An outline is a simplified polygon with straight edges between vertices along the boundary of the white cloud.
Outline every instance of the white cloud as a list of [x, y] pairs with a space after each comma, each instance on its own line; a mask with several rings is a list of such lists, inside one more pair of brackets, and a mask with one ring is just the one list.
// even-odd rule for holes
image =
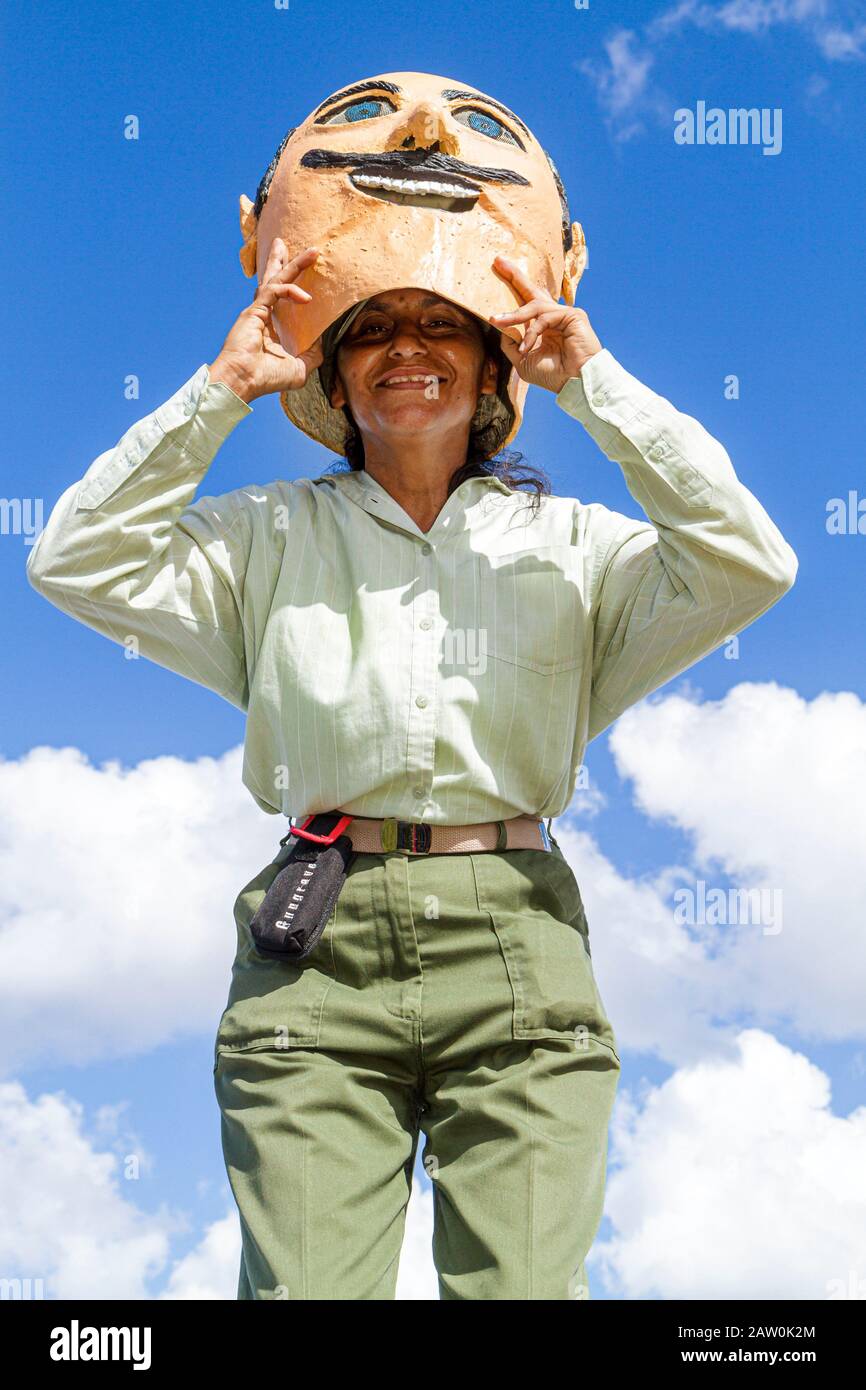
[[241, 888], [275, 855], [287, 821], [260, 813], [240, 783], [241, 750], [195, 761], [160, 756], [126, 769], [114, 762], [94, 768], [79, 750], [39, 747], [17, 761], [0, 761], [0, 1054], [6, 1074], [39, 1060], [81, 1063], [102, 1055], [133, 1054], [183, 1034], [215, 1029], [225, 1003], [236, 940], [232, 906]]
[[172, 1242], [189, 1231], [187, 1216], [161, 1207], [154, 1213], [142, 1210], [135, 1202], [136, 1182], [126, 1176], [129, 1135], [119, 1133], [115, 1117], [104, 1107], [96, 1112], [89, 1127], [81, 1104], [62, 1092], [30, 1098], [19, 1081], [0, 1082], [0, 1276], [19, 1280], [30, 1295], [50, 1299], [150, 1299], [157, 1281], [164, 1280], [163, 1299], [236, 1299], [240, 1246], [239, 1224], [235, 1207], [209, 1226], [192, 1252], [172, 1262]]
[[[701, 703], [676, 696], [643, 702], [622, 716], [610, 736], [610, 748], [620, 774], [632, 782], [637, 806], [648, 816], [680, 827], [692, 843], [691, 865], [663, 871], [638, 886], [611, 871], [588, 840], [575, 842], [573, 866], [597, 915], [598, 952], [616, 1001], [626, 1042], [652, 1039], [668, 1049], [675, 1043], [676, 1025], [658, 1011], [673, 1007], [695, 1017], [695, 1038], [708, 1036], [709, 1020], [751, 1020], [771, 1027], [783, 1022], [808, 1038], [861, 1040], [866, 1032], [866, 947], [862, 888], [863, 828], [866, 823], [866, 705], [850, 692], [822, 694], [811, 702], [777, 685], [743, 683], [718, 701]], [[672, 891], [676, 872], [687, 882], [781, 892], [782, 930], [746, 919], [696, 926], [671, 924]], [[654, 998], [652, 1017], [647, 1018], [647, 993]]]
[[800, 31], [828, 61], [857, 60], [866, 56], [866, 24], [847, 25], [838, 5], [830, 0], [727, 0], [721, 4], [706, 3], [702, 0], [678, 0], [648, 21], [641, 31], [617, 29], [603, 41], [606, 61], [582, 60], [577, 67], [593, 81], [599, 102], [617, 141], [624, 141], [644, 131], [643, 119], [653, 117], [657, 123], [673, 125], [673, 103], [650, 80], [651, 71], [656, 68], [666, 43], [691, 26], [710, 33], [761, 37], [783, 25]]
[[84, 1131], [82, 1106], [63, 1094], [44, 1094], [32, 1102], [18, 1082], [0, 1082], [0, 1270], [6, 1278], [39, 1280], [45, 1298], [139, 1299], [148, 1297], [148, 1283], [168, 1262], [170, 1236], [183, 1227], [182, 1219], [163, 1210], [154, 1215], [142, 1212], [123, 1192], [122, 1163], [118, 1154], [97, 1150]]
[[756, 34], [778, 25], [811, 25], [824, 19], [830, 7], [828, 0], [728, 0], [717, 7], [705, 4], [696, 7], [701, 22], [747, 33]]
[[647, 80], [653, 61], [652, 55], [638, 48], [635, 32], [628, 30], [619, 30], [603, 42], [608, 66], [598, 66], [587, 60], [580, 64], [583, 71], [594, 78], [601, 102], [612, 116], [620, 116], [624, 111], [636, 108], [647, 87]]
[[830, 27], [818, 34], [817, 39], [822, 52], [827, 59], [833, 61], [859, 60], [866, 52], [866, 22], [849, 31], [841, 28]]
[[575, 874], [587, 913], [595, 978], [621, 1050], [647, 1051], [675, 1065], [718, 1047], [721, 1020], [714, 1015], [714, 986], [710, 950], [674, 920], [671, 892], [678, 878], [669, 868], [639, 881], [624, 877], [588, 833], [574, 831], [565, 820], [554, 824], [554, 833]]
[[601, 1271], [610, 1293], [630, 1299], [815, 1299], [866, 1296], [866, 1106], [843, 1118], [831, 1114], [829, 1078], [806, 1058], [756, 1029], [741, 1033], [735, 1058], [710, 1058], [680, 1070], [637, 1102], [621, 1088], [612, 1125], [612, 1150], [605, 1209], [614, 1233], [594, 1247], [592, 1269]]
[[232, 1209], [222, 1218], [209, 1225], [197, 1246], [184, 1257], [176, 1261], [166, 1285], [159, 1297], [165, 1300], [235, 1300], [237, 1295], [241, 1242], [239, 1221], [236, 1209]]

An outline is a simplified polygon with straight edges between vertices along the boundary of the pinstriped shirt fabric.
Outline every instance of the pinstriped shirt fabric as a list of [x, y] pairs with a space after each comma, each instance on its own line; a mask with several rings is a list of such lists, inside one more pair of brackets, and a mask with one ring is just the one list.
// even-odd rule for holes
[[263, 811], [298, 816], [329, 809], [440, 824], [474, 823], [522, 814], [556, 817], [569, 806], [587, 743], [628, 707], [681, 672], [764, 613], [794, 582], [798, 559], [762, 506], [737, 478], [725, 449], [703, 427], [637, 380], [605, 348], [555, 396], [557, 405], [584, 426], [610, 460], [617, 462], [645, 521], [569, 497], [547, 497], [534, 518], [526, 494], [491, 478], [470, 478], [451, 494], [429, 531], [423, 532], [383, 486], [362, 470], [244, 487], [220, 496], [194, 497], [220, 445], [252, 409], [202, 367], [165, 404], [133, 426], [60, 497], [28, 559], [29, 582], [55, 605], [119, 643], [135, 638], [141, 654], [217, 692], [247, 714], [243, 781]]

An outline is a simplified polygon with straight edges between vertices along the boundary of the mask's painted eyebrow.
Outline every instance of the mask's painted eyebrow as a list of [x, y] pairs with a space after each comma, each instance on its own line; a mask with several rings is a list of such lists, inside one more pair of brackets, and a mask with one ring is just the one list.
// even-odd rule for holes
[[313, 114], [313, 119], [317, 119], [320, 114], [335, 103], [345, 98], [370, 91], [384, 91], [396, 94], [401, 94], [401, 88], [395, 84], [385, 81], [368, 80], [345, 89], [331, 96], [316, 109]]
[[[324, 101], [313, 113], [314, 120], [333, 105], [347, 98], [367, 92], [376, 91], [389, 92], [396, 95], [402, 95], [402, 89], [397, 85], [387, 81], [371, 79], [354, 85], [336, 93]], [[459, 89], [445, 89], [440, 93], [445, 100], [469, 99], [480, 100], [506, 115], [531, 139], [531, 133], [525, 125], [508, 107], [494, 99], [481, 93]]]
[[531, 134], [523, 122], [505, 105], [481, 93], [456, 89], [446, 89], [441, 92], [441, 96], [447, 100], [464, 99], [480, 100], [505, 114], [523, 130], [527, 137], [531, 139]]

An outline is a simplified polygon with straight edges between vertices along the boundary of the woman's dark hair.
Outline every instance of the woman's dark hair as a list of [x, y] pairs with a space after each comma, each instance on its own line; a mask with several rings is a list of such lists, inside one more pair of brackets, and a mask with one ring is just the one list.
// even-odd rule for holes
[[[536, 512], [540, 506], [541, 496], [551, 494], [551, 485], [545, 473], [522, 461], [525, 456], [519, 451], [508, 449], [501, 450], [493, 458], [487, 459], [484, 441], [490, 427], [470, 432], [466, 462], [456, 469], [449, 480], [447, 493], [448, 497], [463, 482], [471, 477], [494, 476], [514, 491], [520, 490], [533, 493], [529, 506]], [[347, 405], [343, 409], [349, 424], [345, 459], [339, 460], [325, 472], [361, 471], [365, 466], [363, 441]]]
[[[471, 477], [494, 476], [513, 491], [525, 491], [532, 494], [529, 505], [532, 512], [537, 514], [542, 496], [551, 494], [551, 483], [544, 471], [524, 462], [524, 455], [519, 451], [503, 448], [488, 458], [494, 443], [495, 424], [488, 424], [482, 427], [472, 427], [469, 437], [466, 460], [454, 472], [449, 480], [447, 496], [451, 495], [460, 484]], [[363, 440], [349, 406], [341, 407], [349, 427], [345, 445], [345, 459], [338, 459], [324, 474], [365, 469], [365, 458]], [[488, 339], [487, 349], [500, 359], [500, 373], [510, 373], [511, 367], [498, 345], [490, 344]]]

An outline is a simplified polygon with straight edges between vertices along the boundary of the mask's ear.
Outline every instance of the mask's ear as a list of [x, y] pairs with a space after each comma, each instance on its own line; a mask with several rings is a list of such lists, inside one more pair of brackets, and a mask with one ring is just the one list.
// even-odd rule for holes
[[240, 261], [244, 272], [248, 278], [256, 275], [257, 246], [257, 221], [254, 210], [254, 205], [246, 195], [241, 194], [240, 199], [240, 224], [244, 242], [239, 254]]
[[574, 306], [576, 288], [579, 281], [588, 264], [588, 252], [582, 227], [575, 221], [572, 225], [572, 245], [566, 254], [564, 271], [561, 292], [566, 303]]

